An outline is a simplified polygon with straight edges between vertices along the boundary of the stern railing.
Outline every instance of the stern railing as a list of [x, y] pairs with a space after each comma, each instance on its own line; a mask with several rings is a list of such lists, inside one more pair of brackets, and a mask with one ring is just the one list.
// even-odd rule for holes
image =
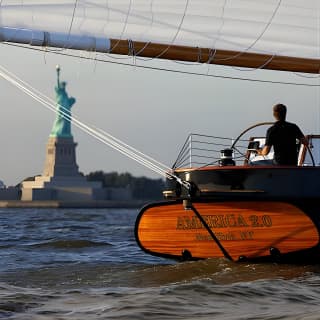
[[[235, 139], [230, 138], [213, 136], [200, 134], [191, 133], [187, 138], [180, 151], [176, 160], [173, 165], [173, 169], [182, 168], [197, 168], [205, 166], [213, 165], [217, 165], [221, 157], [221, 151], [225, 149], [229, 149], [232, 145]], [[240, 160], [244, 161], [247, 148], [248, 144], [248, 140], [242, 140], [237, 143], [236, 149], [235, 147], [234, 150], [233, 160], [237, 161]]]

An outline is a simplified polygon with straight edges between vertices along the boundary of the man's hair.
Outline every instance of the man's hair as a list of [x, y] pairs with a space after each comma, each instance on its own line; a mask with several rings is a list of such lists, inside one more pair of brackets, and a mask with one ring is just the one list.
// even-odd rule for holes
[[286, 118], [286, 115], [287, 109], [285, 105], [281, 104], [276, 104], [275, 106], [274, 104], [273, 110], [275, 115], [278, 120], [283, 120], [283, 122]]

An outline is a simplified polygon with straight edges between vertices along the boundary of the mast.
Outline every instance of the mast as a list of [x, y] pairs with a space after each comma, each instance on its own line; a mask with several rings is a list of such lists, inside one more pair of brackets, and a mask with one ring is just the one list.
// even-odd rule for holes
[[121, 55], [143, 57], [190, 62], [194, 62], [248, 68], [298, 72], [304, 73], [319, 74], [320, 70], [320, 59], [293, 57], [277, 55], [216, 49], [173, 45], [169, 45], [157, 43], [128, 40], [112, 39], [98, 37], [74, 35], [65, 33], [49, 32], [37, 30], [0, 27], [0, 41], [27, 44], [32, 46], [49, 47], [54, 47], [77, 50], [106, 53]]

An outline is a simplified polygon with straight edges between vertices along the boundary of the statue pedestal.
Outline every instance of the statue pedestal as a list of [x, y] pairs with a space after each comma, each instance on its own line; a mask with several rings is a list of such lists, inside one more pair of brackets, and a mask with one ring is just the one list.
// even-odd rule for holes
[[78, 144], [73, 141], [73, 137], [68, 138], [54, 137], [49, 137], [46, 150], [46, 157], [44, 169], [43, 174], [44, 177], [67, 176], [75, 177], [80, 175], [76, 161], [76, 154], [75, 149]]
[[37, 176], [34, 181], [24, 181], [22, 184], [22, 193], [21, 200], [29, 201], [32, 200], [61, 200], [65, 201], [72, 200], [84, 201], [93, 200], [101, 200], [105, 199], [105, 192], [100, 182], [88, 182], [84, 176], [80, 174], [76, 160], [76, 154], [75, 149], [77, 145], [73, 140], [73, 137], [68, 138], [56, 137], [49, 137], [46, 150], [46, 159], [43, 173], [41, 176]]

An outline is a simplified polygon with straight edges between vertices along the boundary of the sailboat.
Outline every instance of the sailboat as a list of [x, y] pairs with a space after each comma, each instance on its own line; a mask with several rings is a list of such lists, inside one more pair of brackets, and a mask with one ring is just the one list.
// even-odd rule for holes
[[[156, 1], [149, 0], [85, 1], [56, 1], [50, 4], [42, 0], [19, 3], [12, 1], [1, 1], [0, 40], [48, 50], [55, 48], [74, 50], [83, 50], [100, 53], [99, 59], [115, 55], [126, 56], [144, 60], [165, 59], [186, 65], [217, 65], [258, 70], [266, 69], [281, 72], [299, 73], [304, 77], [318, 77], [320, 68], [319, 31], [320, 3], [316, 0], [274, 0], [268, 1], [238, 0], [234, 1], [222, 0], [184, 0]], [[264, 137], [253, 135], [243, 140], [242, 132], [236, 139], [227, 142], [216, 137], [194, 134], [189, 136], [173, 166], [166, 173], [168, 188], [164, 193], [165, 201], [148, 205], [141, 210], [137, 218], [135, 229], [136, 239], [141, 248], [150, 254], [182, 260], [224, 257], [233, 261], [256, 261], [260, 260], [293, 261], [320, 261], [320, 220], [318, 211], [320, 202], [320, 172], [319, 161], [316, 157], [320, 136], [308, 134], [309, 146], [298, 146], [299, 160], [295, 167], [273, 166], [255, 156], [252, 146], [264, 144]], [[217, 151], [206, 146], [219, 147], [220, 158], [212, 154]], [[199, 154], [207, 160], [201, 163], [195, 159]], [[244, 157], [240, 160], [234, 158], [237, 152]]]

